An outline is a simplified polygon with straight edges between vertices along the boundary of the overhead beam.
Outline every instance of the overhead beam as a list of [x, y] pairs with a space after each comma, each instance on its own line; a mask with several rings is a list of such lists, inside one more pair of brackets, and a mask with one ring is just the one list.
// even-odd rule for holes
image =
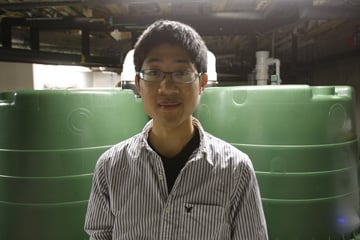
[[74, 65], [91, 66], [95, 67], [104, 66], [119, 68], [121, 68], [120, 58], [114, 57], [84, 56], [76, 54], [68, 54], [48, 52], [20, 49], [9, 49], [0, 47], [0, 61], [23, 62], [32, 63], [53, 64]]
[[7, 48], [11, 48], [11, 41], [12, 37], [11, 30], [11, 25], [6, 24], [2, 21], [0, 24], [1, 28], [0, 27], [1, 32], [0, 37], [1, 35], [1, 42], [3, 47]]
[[299, 15], [300, 19], [311, 19], [322, 20], [341, 19], [360, 19], [360, 8], [355, 7], [349, 8], [351, 7], [336, 7], [318, 6], [314, 6], [312, 7], [305, 7], [299, 10]]
[[82, 30], [81, 33], [81, 42], [82, 40], [81, 48], [82, 46], [81, 52], [83, 56], [89, 56], [90, 54], [90, 34], [88, 30]]
[[39, 36], [39, 30], [36, 28], [31, 28], [30, 31], [30, 46], [31, 50], [38, 50], [40, 49]]

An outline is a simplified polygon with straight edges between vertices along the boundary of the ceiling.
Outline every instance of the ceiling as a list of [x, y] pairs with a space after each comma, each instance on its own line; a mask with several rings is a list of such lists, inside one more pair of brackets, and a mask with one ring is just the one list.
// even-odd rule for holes
[[255, 50], [266, 50], [282, 61], [282, 66], [348, 56], [360, 54], [360, 0], [156, 0], [41, 0], [0, 0], [0, 61], [29, 62], [40, 63], [82, 65], [97, 68], [106, 68], [121, 73], [122, 63], [127, 52], [147, 25], [160, 18], [177, 20], [190, 24], [202, 35], [210, 50], [217, 56], [217, 72], [221, 74], [247, 74], [255, 65]]

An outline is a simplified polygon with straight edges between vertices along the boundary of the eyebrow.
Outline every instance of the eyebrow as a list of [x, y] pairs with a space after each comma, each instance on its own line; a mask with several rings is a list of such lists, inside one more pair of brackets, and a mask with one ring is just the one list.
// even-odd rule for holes
[[[147, 59], [146, 62], [149, 63], [157, 62], [161, 62], [161, 58], [152, 57], [152, 58]], [[178, 63], [187, 63], [185, 64], [191, 63], [191, 61], [183, 59], [175, 59], [175, 62]]]

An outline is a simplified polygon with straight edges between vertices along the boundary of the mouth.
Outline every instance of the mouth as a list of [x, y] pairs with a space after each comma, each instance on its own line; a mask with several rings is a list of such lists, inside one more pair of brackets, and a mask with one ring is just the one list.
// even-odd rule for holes
[[178, 107], [178, 105], [179, 107], [181, 103], [179, 102], [161, 102], [157, 104], [159, 105], [158, 106], [163, 109], [168, 110], [172, 110]]

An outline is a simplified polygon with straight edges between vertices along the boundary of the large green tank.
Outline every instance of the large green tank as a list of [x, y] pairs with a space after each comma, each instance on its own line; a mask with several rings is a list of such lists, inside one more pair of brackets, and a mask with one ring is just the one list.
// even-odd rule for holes
[[84, 220], [91, 186], [92, 175], [96, 161], [101, 154], [112, 145], [140, 131], [148, 119], [143, 110], [141, 101], [135, 97], [131, 90], [57, 90], [4, 92], [0, 93], [0, 240], [83, 240], [88, 238], [83, 229]]
[[207, 131], [227, 141], [250, 156], [254, 166], [260, 187], [270, 240], [317, 240], [350, 239], [360, 228], [359, 210], [358, 157], [353, 88], [346, 86], [334, 86], [312, 87], [305, 85], [284, 85], [282, 86], [246, 86], [210, 88], [205, 91], [200, 100], [195, 116], [200, 120]]

